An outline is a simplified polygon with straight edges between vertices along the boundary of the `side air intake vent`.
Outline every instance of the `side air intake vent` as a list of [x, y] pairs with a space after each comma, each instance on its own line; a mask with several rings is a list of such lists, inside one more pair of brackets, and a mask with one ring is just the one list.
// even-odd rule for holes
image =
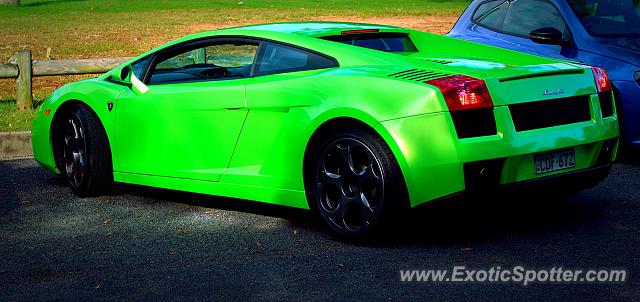
[[449, 74], [442, 73], [433, 71], [429, 71], [422, 69], [412, 69], [388, 75], [390, 77], [407, 80], [420, 82], [424, 82], [448, 76]]

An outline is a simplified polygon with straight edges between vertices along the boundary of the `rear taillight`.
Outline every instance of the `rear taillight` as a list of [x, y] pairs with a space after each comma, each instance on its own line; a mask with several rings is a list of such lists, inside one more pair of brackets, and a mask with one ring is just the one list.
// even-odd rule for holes
[[493, 108], [493, 103], [491, 97], [485, 82], [482, 80], [462, 75], [457, 75], [429, 81], [425, 82], [436, 87], [437, 87], [442, 93], [450, 111], [457, 111], [477, 109], [488, 108]]
[[612, 90], [612, 87], [607, 73], [604, 69], [596, 67], [591, 67], [594, 77], [598, 91], [599, 92], [608, 92]]

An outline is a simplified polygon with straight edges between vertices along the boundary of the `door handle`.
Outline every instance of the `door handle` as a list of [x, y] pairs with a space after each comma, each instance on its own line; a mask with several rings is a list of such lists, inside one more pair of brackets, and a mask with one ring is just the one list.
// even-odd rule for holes
[[227, 110], [240, 110], [244, 108], [245, 107], [228, 107], [223, 109]]

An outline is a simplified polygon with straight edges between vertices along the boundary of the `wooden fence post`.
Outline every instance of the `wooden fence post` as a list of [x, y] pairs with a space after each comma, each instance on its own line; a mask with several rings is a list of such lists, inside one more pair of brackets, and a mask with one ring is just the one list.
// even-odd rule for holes
[[32, 54], [30, 50], [25, 50], [16, 52], [16, 59], [18, 67], [19, 72], [18, 77], [16, 82], [17, 86], [16, 90], [17, 94], [16, 98], [17, 102], [18, 109], [22, 111], [32, 106], [33, 99], [32, 94]]

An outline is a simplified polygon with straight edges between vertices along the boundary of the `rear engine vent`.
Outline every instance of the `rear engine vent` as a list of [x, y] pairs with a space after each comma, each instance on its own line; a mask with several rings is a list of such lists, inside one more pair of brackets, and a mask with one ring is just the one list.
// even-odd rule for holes
[[438, 72], [421, 69], [412, 69], [388, 75], [390, 77], [407, 80], [420, 82], [424, 82], [445, 77], [449, 75], [449, 74], [442, 73]]
[[612, 92], [610, 91], [605, 91], [607, 92], [602, 92], [598, 93], [599, 101], [603, 117], [609, 117], [613, 116], [613, 103]]
[[428, 59], [428, 61], [439, 64], [441, 64], [445, 65], [453, 63], [453, 61], [440, 59]]
[[487, 109], [452, 111], [451, 114], [457, 134], [460, 139], [483, 136], [496, 135], [497, 131], [495, 117], [493, 112], [493, 108], [485, 108]]
[[510, 105], [509, 109], [517, 132], [557, 126], [587, 121], [591, 120], [589, 101], [589, 95], [549, 100]]

